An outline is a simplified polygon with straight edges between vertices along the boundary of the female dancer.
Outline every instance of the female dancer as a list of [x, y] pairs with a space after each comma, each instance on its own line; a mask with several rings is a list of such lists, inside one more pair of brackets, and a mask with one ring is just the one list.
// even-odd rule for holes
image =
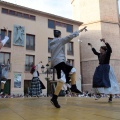
[[38, 70], [40, 66], [40, 63], [43, 63], [41, 62], [40, 61], [37, 65], [32, 67], [30, 71], [30, 72], [33, 76], [31, 83], [31, 87], [30, 92], [31, 96], [35, 96], [39, 97], [42, 92], [42, 89], [46, 89], [45, 88], [44, 84], [40, 81], [39, 77], [39, 73]]
[[118, 94], [120, 93], [119, 88], [119, 87], [118, 83], [114, 74], [114, 72], [112, 68], [109, 64], [110, 62], [110, 58], [112, 51], [112, 49], [110, 45], [108, 44], [110, 43], [105, 42], [105, 39], [100, 39], [102, 40], [100, 41], [105, 43], [105, 46], [101, 46], [100, 49], [100, 53], [99, 53], [95, 50], [89, 42], [88, 45], [90, 45], [94, 54], [98, 56], [99, 64], [100, 65], [96, 68], [93, 78], [93, 87], [95, 91], [97, 99], [101, 97], [100, 93], [109, 94], [110, 96], [108, 100], [108, 102], [111, 102], [112, 100], [112, 94]]

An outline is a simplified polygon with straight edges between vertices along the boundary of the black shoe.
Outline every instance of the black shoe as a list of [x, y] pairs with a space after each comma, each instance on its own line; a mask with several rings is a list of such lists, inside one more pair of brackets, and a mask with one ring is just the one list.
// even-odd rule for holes
[[109, 97], [108, 102], [112, 102], [112, 97]]
[[59, 106], [57, 99], [53, 99], [53, 97], [50, 101], [56, 108], [60, 108], [60, 104]]
[[57, 100], [58, 96], [58, 95], [53, 94], [53, 96], [51, 100], [50, 101], [56, 108], [60, 108], [60, 105], [59, 105]]
[[71, 92], [79, 94], [84, 94], [82, 92], [77, 89], [76, 84], [72, 85], [71, 89], [70, 87]]
[[70, 88], [71, 92], [79, 94], [84, 94], [76, 88], [71, 88], [73, 87]]

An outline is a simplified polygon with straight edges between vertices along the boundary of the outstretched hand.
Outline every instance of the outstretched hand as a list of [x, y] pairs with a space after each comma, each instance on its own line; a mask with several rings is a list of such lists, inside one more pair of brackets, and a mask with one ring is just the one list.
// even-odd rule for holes
[[103, 38], [101, 39], [100, 40], [100, 41], [105, 43], [105, 39]]
[[92, 48], [92, 44], [90, 43], [87, 44]]
[[86, 30], [87, 26], [86, 25], [84, 28], [80, 29], [80, 31], [81, 33], [84, 29], [86, 33], [87, 29]]

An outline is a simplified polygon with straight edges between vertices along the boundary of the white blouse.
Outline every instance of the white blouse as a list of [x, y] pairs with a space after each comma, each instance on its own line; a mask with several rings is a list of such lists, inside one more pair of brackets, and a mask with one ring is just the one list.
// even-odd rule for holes
[[40, 68], [40, 64], [39, 64], [37, 65], [36, 65], [34, 73], [33, 72], [33, 77], [38, 77], [37, 70], [38, 72], [38, 68]]

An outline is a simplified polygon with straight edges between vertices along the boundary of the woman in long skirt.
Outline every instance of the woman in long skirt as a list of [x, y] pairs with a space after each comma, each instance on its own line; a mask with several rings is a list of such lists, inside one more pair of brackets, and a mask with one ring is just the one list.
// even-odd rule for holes
[[10, 67], [10, 63], [9, 58], [6, 65], [2, 64], [2, 70], [1, 83], [1, 93], [0, 94], [5, 94], [5, 98], [7, 95], [9, 95], [4, 92], [6, 81], [7, 83], [8, 78], [8, 74]]
[[109, 95], [109, 97], [108, 102], [112, 102], [112, 95], [115, 94], [120, 94], [119, 85], [116, 79], [113, 69], [109, 64], [110, 62], [110, 58], [112, 51], [112, 49], [110, 45], [108, 44], [110, 43], [105, 42], [105, 39], [100, 39], [102, 40], [100, 41], [105, 43], [105, 46], [101, 46], [100, 49], [100, 53], [95, 50], [89, 42], [88, 45], [90, 45], [94, 54], [98, 56], [99, 64], [98, 68], [97, 66], [93, 77], [93, 85], [94, 91], [96, 94], [96, 99], [100, 98], [101, 97], [101, 93]]
[[39, 76], [39, 74], [38, 70], [40, 66], [40, 61], [38, 65], [37, 63], [37, 65], [32, 67], [30, 72], [33, 76], [33, 77], [31, 81], [31, 85], [30, 92], [31, 96], [35, 96], [39, 97], [41, 94], [42, 93], [42, 89], [46, 89], [45, 88], [44, 84], [40, 81]]

